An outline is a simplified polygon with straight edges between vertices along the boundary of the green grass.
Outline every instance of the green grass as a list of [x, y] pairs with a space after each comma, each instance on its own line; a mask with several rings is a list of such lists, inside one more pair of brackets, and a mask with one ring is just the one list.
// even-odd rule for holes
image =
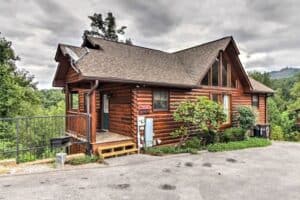
[[99, 162], [102, 160], [99, 157], [95, 156], [83, 156], [85, 157], [81, 157], [70, 159], [72, 160], [67, 161], [67, 164], [74, 165], [78, 165], [92, 163]]
[[188, 153], [196, 154], [198, 150], [197, 149], [189, 148], [183, 148], [172, 146], [162, 146], [160, 147], [153, 147], [145, 149], [145, 153], [153, 155], [162, 156], [160, 155], [171, 154]]
[[227, 151], [242, 149], [248, 148], [259, 147], [263, 147], [271, 145], [271, 141], [261, 138], [249, 138], [249, 139], [242, 141], [231, 142], [225, 143], [218, 143], [212, 144], [208, 146], [208, 151], [212, 152]]

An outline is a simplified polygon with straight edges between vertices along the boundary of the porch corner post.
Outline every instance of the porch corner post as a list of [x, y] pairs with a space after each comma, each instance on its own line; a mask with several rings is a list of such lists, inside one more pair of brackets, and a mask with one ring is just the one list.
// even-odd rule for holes
[[87, 135], [88, 133], [87, 140], [88, 146], [87, 148], [89, 152], [87, 153], [91, 153], [93, 151], [92, 147], [92, 143], [95, 143], [96, 141], [96, 135], [97, 121], [96, 102], [96, 89], [98, 88], [99, 84], [99, 80], [96, 80], [94, 85], [90, 90], [87, 95], [88, 99], [87, 103], [88, 103], [87, 107], [88, 121], [88, 126]]
[[90, 132], [91, 130], [91, 143], [97, 142], [96, 141], [96, 136], [97, 120], [96, 103], [96, 91], [94, 90], [91, 95], [91, 114], [90, 112], [91, 127]]

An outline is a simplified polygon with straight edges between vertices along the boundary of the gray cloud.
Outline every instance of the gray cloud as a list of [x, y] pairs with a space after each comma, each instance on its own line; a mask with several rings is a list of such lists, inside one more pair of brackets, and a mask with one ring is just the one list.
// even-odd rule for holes
[[129, 12], [135, 22], [137, 27], [142, 34], [147, 37], [156, 37], [169, 32], [180, 22], [180, 17], [175, 14], [177, 13], [172, 12], [172, 8], [169, 2], [156, 0], [154, 1], [147, 1], [130, 0], [126, 1], [120, 1], [120, 5]]
[[270, 70], [288, 66], [300, 66], [300, 15], [299, 10], [300, 2], [295, 0], [274, 0], [270, 1], [250, 0], [245, 1], [235, 0], [220, 1], [216, 0], [190, 1], [168, 0], [141, 1], [137, 0], [91, 0], [87, 1], [73, 0], [32, 0], [24, 1], [9, 0], [1, 2], [0, 8], [0, 31], [4, 36], [13, 41], [13, 46], [17, 53], [22, 59], [18, 64], [19, 68], [24, 68], [34, 74], [41, 88], [50, 88], [56, 65], [54, 59], [57, 43], [66, 43], [74, 45], [80, 45], [83, 31], [89, 28], [90, 20], [86, 17], [96, 12], [104, 14], [112, 11], [116, 17], [118, 25], [127, 25], [126, 36], [131, 38], [135, 44], [168, 51], [173, 51], [192, 46], [229, 35], [233, 35], [241, 52], [241, 59], [246, 69]]

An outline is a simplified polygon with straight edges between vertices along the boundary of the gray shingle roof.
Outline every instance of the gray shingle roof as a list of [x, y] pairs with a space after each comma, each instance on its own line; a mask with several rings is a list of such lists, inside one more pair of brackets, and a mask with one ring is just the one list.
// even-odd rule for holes
[[87, 47], [75, 47], [73, 46], [60, 44], [59, 46], [63, 54], [64, 55], [69, 54], [67, 48], [71, 49], [80, 59], [75, 62], [75, 66], [84, 78], [104, 80], [117, 81], [158, 85], [166, 85], [182, 87], [197, 87], [205, 74], [218, 55], [219, 51], [224, 51], [231, 41], [233, 41], [232, 37], [227, 37], [197, 46], [172, 53], [169, 53], [157, 50], [116, 42], [110, 41], [103, 39], [89, 36], [87, 39], [90, 44], [99, 49], [88, 49], [88, 54], [86, 48]]
[[253, 91], [254, 92], [269, 93], [274, 93], [274, 90], [273, 90], [265, 85], [257, 81], [250, 77], [249, 78], [249, 79], [253, 88], [252, 92]]

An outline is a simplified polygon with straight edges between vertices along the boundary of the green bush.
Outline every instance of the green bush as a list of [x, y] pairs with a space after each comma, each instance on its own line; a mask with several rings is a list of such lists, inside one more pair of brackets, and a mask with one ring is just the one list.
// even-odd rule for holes
[[213, 152], [226, 151], [242, 149], [249, 148], [258, 147], [262, 147], [266, 146], [271, 145], [271, 142], [269, 140], [261, 138], [250, 138], [248, 139], [243, 141], [239, 141], [224, 143], [218, 143], [212, 144], [208, 146], [208, 151]]
[[271, 134], [270, 138], [273, 140], [283, 140], [284, 138], [284, 136], [283, 131], [281, 127], [277, 125], [272, 125], [271, 128]]
[[191, 138], [185, 142], [182, 146], [182, 148], [197, 149], [201, 149], [202, 145], [201, 144], [201, 140], [197, 137], [193, 137]]
[[[211, 131], [216, 131], [219, 127], [220, 123], [225, 121], [226, 116], [223, 111], [222, 106], [206, 97], [201, 96], [195, 101], [188, 101], [180, 103], [179, 105], [173, 114], [174, 121], [181, 123], [182, 125], [177, 129], [170, 134], [174, 137], [180, 137], [179, 146], [185, 143], [191, 133], [191, 129], [192, 131], [196, 127], [199, 132], [200, 133], [208, 131], [209, 134], [208, 137], [212, 136], [210, 135]], [[206, 142], [210, 143], [211, 138], [204, 138]]]
[[284, 134], [284, 139], [287, 141], [291, 141], [300, 142], [300, 132], [299, 131], [295, 131], [287, 134]]
[[153, 155], [161, 156], [165, 154], [172, 154], [187, 153], [196, 154], [198, 150], [193, 148], [186, 148], [174, 146], [157, 146], [159, 147], [155, 147], [147, 148], [145, 149], [145, 153]]
[[238, 108], [238, 112], [237, 121], [239, 125], [239, 127], [243, 128], [243, 129], [247, 130], [251, 128], [255, 125], [255, 120], [256, 118], [255, 113], [250, 107], [246, 106], [241, 106]]
[[240, 141], [245, 140], [246, 138], [246, 131], [245, 129], [233, 127], [234, 128], [229, 128], [225, 130], [223, 134], [220, 135], [220, 141], [223, 142]]
[[200, 139], [201, 141], [201, 145], [203, 146], [207, 146], [207, 145], [215, 143], [219, 141], [219, 136], [217, 132], [212, 130], [207, 130], [209, 131], [204, 131], [199, 134]]
[[100, 162], [102, 160], [99, 157], [95, 156], [84, 156], [82, 157], [74, 158], [66, 162], [67, 164], [74, 165], [78, 165], [90, 163]]

